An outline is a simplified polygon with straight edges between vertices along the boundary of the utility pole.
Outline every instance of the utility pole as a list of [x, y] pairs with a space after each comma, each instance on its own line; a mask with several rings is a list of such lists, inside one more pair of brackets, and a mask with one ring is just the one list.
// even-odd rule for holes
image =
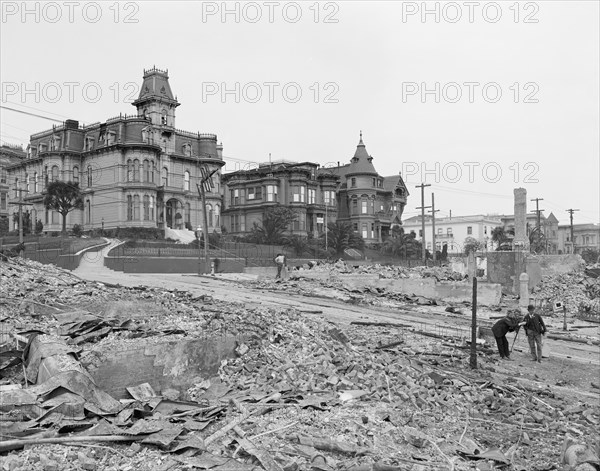
[[529, 200], [531, 201], [535, 201], [536, 203], [536, 211], [535, 209], [537, 216], [537, 225], [538, 233], [539, 233], [541, 225], [541, 212], [545, 210], [542, 209], [541, 211], [539, 208], [539, 201], [543, 201], [543, 198], [537, 198]]
[[431, 202], [432, 200], [431, 206], [432, 210], [428, 211], [432, 213], [432, 244], [433, 260], [435, 263], [436, 259], [436, 238], [435, 217], [435, 213], [440, 211], [439, 210], [435, 210], [434, 195], [432, 192], [431, 197]]
[[579, 209], [568, 209], [567, 212], [569, 212], [570, 216], [570, 233], [572, 246], [573, 252], [571, 253], [575, 253], [574, 231], [573, 222], [573, 213], [577, 211], [579, 211]]
[[536, 248], [536, 252], [539, 248], [539, 243], [541, 239], [541, 212], [545, 210], [539, 210], [539, 201], [543, 201], [543, 198], [537, 198], [529, 200], [531, 201], [535, 201], [536, 203], [536, 211], [535, 209], [537, 219], [536, 222], [536, 236], [535, 240]]
[[197, 186], [201, 199], [202, 208], [203, 216], [203, 222], [204, 226], [203, 230], [204, 238], [204, 252], [205, 272], [208, 272], [210, 266], [209, 262], [208, 219], [208, 215], [206, 209], [205, 186], [209, 186], [209, 190], [213, 188], [210, 182], [213, 174], [217, 172], [218, 168], [214, 170], [209, 174], [207, 170], [203, 167], [201, 167], [201, 181]]
[[425, 200], [425, 196], [424, 191], [425, 187], [431, 186], [430, 184], [426, 184], [422, 183], [423, 184], [415, 186], [415, 188], [421, 188], [421, 207], [417, 207], [416, 209], [421, 209], [422, 229], [422, 235], [421, 239], [422, 245], [422, 261], [426, 266], [426, 260], [425, 227], [425, 209], [432, 207], [430, 206], [425, 206], [424, 202]]
[[[23, 202], [22, 191], [28, 192], [15, 186], [15, 189], [18, 193], [20, 199], [16, 202], [9, 202], [9, 204], [18, 205], [19, 229], [19, 244], [22, 248], [23, 240], [23, 212], [22, 207], [30, 204]], [[20, 250], [19, 256], [22, 257], [24, 251]]]

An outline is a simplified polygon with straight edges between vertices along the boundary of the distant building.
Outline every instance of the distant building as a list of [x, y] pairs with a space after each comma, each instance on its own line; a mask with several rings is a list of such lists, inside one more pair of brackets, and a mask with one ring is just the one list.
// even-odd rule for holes
[[570, 225], [558, 225], [558, 247], [559, 253], [563, 253], [567, 254], [572, 253], [577, 253], [581, 254], [585, 249], [594, 249], [600, 252], [600, 224], [573, 224], [573, 240], [571, 240], [571, 229]]
[[368, 154], [361, 133], [359, 142], [354, 155], [347, 165], [328, 168], [331, 172], [339, 176], [341, 184], [338, 190], [338, 221], [350, 223], [355, 231], [361, 234], [366, 243], [380, 243], [388, 237], [395, 226], [400, 226], [403, 213], [409, 193], [401, 175], [383, 177], [375, 169], [373, 163], [373, 157]]
[[[501, 221], [499, 216], [483, 215], [435, 217], [436, 243], [436, 249], [441, 251], [445, 243], [448, 247], [448, 253], [453, 254], [457, 254], [464, 253], [464, 243], [467, 238], [474, 238], [482, 244], [482, 250], [492, 251], [496, 249], [496, 245], [492, 240], [492, 232], [494, 228], [502, 225]], [[422, 223], [421, 216], [415, 216], [405, 220], [402, 227], [406, 233], [415, 232], [417, 240], [422, 241]], [[427, 250], [432, 250], [433, 229], [432, 218], [430, 215], [425, 215], [425, 241]]]
[[209, 212], [209, 229], [220, 230], [221, 193], [220, 188], [220, 168], [224, 165], [221, 146], [217, 144], [217, 136], [179, 130], [175, 126], [176, 109], [180, 104], [171, 91], [167, 72], [154, 68], [144, 72], [140, 94], [134, 103], [137, 113], [131, 116], [121, 115], [103, 122], [83, 126], [74, 120], [66, 120], [65, 124], [31, 135], [26, 158], [7, 166], [7, 175], [13, 191], [15, 186], [26, 190], [25, 200], [33, 205], [33, 220], [42, 220], [45, 231], [61, 231], [63, 218], [56, 212], [46, 210], [42, 202], [48, 183], [57, 180], [79, 183], [84, 198], [84, 209], [72, 211], [67, 218], [68, 228], [80, 223], [84, 229], [124, 227], [194, 229], [202, 224], [202, 212], [197, 187], [201, 177], [201, 165], [211, 172], [216, 169], [211, 190], [206, 195]]
[[12, 184], [8, 174], [7, 168], [22, 161], [26, 157], [26, 153], [21, 146], [2, 145], [0, 148], [0, 219], [9, 219], [9, 229], [18, 229], [18, 224], [11, 223], [12, 214], [18, 210], [18, 206], [9, 207], [9, 199], [14, 198], [18, 199], [18, 192], [15, 192], [15, 182], [13, 179]]
[[249, 233], [254, 223], [261, 225], [266, 209], [277, 204], [288, 206], [297, 210], [298, 218], [289, 230], [291, 234], [318, 236], [324, 232], [328, 222], [343, 221], [351, 224], [354, 230], [360, 233], [367, 243], [379, 243], [388, 236], [395, 225], [400, 226], [408, 192], [401, 176], [382, 177], [374, 169], [371, 158], [366, 151], [361, 135], [357, 149], [349, 164], [324, 167], [312, 162], [297, 163], [284, 161], [260, 164], [257, 168], [224, 174], [222, 178], [224, 189], [224, 223], [228, 232], [239, 235]]
[[337, 218], [336, 187], [340, 177], [326, 169], [321, 169], [318, 164], [309, 162], [298, 163], [283, 161], [262, 164], [252, 170], [242, 170], [222, 175], [224, 198], [223, 222], [228, 233], [239, 235], [247, 234], [255, 223], [262, 226], [263, 217], [269, 208], [279, 205], [283, 205], [295, 210], [298, 217], [289, 229], [289, 233], [304, 236], [311, 234], [316, 237], [325, 231], [327, 222], [334, 222]]
[[[542, 212], [540, 215], [540, 230], [543, 235], [543, 240], [545, 244], [545, 252], [548, 254], [557, 254], [559, 249], [558, 220], [552, 212], [546, 218]], [[530, 238], [533, 231], [536, 230], [538, 221], [537, 218], [537, 214], [535, 212], [526, 214], [526, 233]], [[500, 216], [505, 232], [514, 231], [515, 224], [514, 215], [503, 215]], [[511, 241], [513, 236], [509, 234], [507, 234]]]

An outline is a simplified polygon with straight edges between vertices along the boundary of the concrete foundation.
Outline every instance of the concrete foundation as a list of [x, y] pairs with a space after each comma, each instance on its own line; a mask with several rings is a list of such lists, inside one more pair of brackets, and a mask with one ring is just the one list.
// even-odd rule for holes
[[[277, 274], [277, 267], [246, 267], [243, 269], [243, 273], [252, 275], [256, 275], [258, 280], [269, 278], [274, 279]], [[282, 279], [289, 279], [289, 272], [287, 268], [283, 268], [281, 275]]]
[[527, 273], [529, 277], [529, 290], [531, 291], [543, 278], [547, 276], [569, 272], [579, 267], [581, 262], [580, 257], [576, 255], [532, 255], [521, 252], [492, 252], [487, 254], [488, 260], [488, 264], [487, 281], [493, 283], [499, 283], [505, 293], [514, 294], [519, 294], [520, 290], [519, 281], [519, 276], [523, 273]]
[[[378, 274], [339, 274], [322, 271], [313, 271], [308, 270], [299, 272], [292, 272], [290, 278], [308, 278], [322, 281], [333, 280], [341, 282], [345, 288], [352, 290], [361, 290], [368, 287], [377, 288], [383, 288], [391, 292], [425, 297], [439, 301], [461, 302], [465, 301], [472, 302], [472, 285], [468, 282], [438, 282], [433, 278], [412, 278], [390, 279], [379, 278]], [[501, 294], [501, 288], [500, 284], [483, 282], [478, 284], [478, 304], [485, 305], [499, 305]]]
[[94, 351], [83, 358], [82, 363], [99, 387], [116, 399], [131, 398], [125, 388], [148, 382], [157, 394], [166, 389], [174, 389], [180, 392], [180, 399], [185, 399], [185, 393], [199, 378], [206, 379], [216, 375], [222, 359], [234, 358], [236, 345], [244, 340], [231, 336], [158, 343], [141, 340], [136, 347], [110, 350]]

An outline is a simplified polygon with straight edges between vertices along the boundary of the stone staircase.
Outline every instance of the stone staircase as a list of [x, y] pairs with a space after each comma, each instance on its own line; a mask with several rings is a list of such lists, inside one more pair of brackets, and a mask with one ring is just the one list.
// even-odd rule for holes
[[190, 243], [196, 240], [195, 233], [187, 229], [180, 229], [178, 230], [167, 228], [165, 230], [165, 238], [169, 238], [175, 240], [177, 240], [185, 244]]

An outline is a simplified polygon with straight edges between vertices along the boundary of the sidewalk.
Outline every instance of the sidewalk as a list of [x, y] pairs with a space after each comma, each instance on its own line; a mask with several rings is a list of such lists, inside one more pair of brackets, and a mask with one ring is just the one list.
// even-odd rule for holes
[[104, 264], [104, 259], [110, 250], [122, 242], [117, 239], [104, 239], [111, 243], [102, 249], [103, 250], [92, 252], [86, 252], [82, 258], [79, 265], [72, 273], [80, 278], [88, 280], [101, 281], [111, 281], [111, 278], [114, 279], [116, 272], [108, 268]]

